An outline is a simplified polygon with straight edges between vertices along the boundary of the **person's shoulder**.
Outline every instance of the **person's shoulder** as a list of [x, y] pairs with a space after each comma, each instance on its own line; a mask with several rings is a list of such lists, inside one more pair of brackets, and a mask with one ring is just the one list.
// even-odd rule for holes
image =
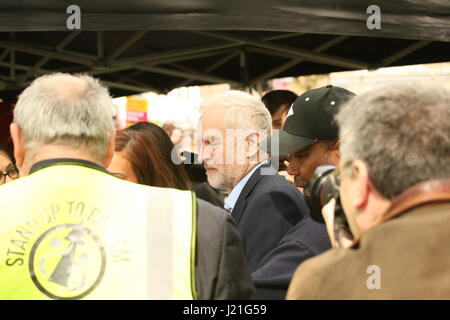
[[[329, 290], [333, 287], [340, 286], [349, 282], [352, 274], [352, 269], [356, 266], [350, 262], [354, 257], [352, 250], [337, 248], [327, 251], [317, 256], [303, 262], [296, 270], [289, 286], [287, 299], [311, 299], [322, 298], [327, 295], [324, 291]], [[345, 270], [341, 269], [345, 265]]]
[[22, 177], [0, 185], [0, 192], [3, 193], [14, 191], [21, 188], [27, 184], [28, 184], [31, 182], [33, 182], [28, 178], [30, 177], [24, 176], [26, 177]]
[[199, 222], [208, 226], [224, 226], [224, 224], [228, 222], [228, 220], [232, 221], [231, 216], [222, 208], [214, 205], [204, 200], [198, 198], [196, 199], [197, 213], [197, 219]]
[[308, 216], [307, 216], [302, 219], [294, 226], [288, 232], [282, 239], [280, 242], [280, 245], [287, 244], [298, 245], [308, 250], [313, 253], [318, 254], [330, 248], [331, 244], [326, 230], [325, 225], [318, 223]]
[[269, 174], [265, 175], [261, 174], [261, 178], [254, 188], [253, 192], [257, 194], [266, 196], [270, 194], [271, 195], [284, 195], [290, 198], [300, 202], [304, 202], [304, 197], [296, 187], [291, 183], [286, 180], [286, 178], [275, 173], [276, 174]]
[[317, 285], [328, 283], [344, 283], [361, 275], [361, 270], [366, 271], [367, 266], [367, 262], [365, 258], [365, 253], [358, 248], [351, 249], [337, 248], [332, 248], [317, 256], [306, 261], [297, 268], [295, 278], [299, 278], [306, 282], [311, 282]]
[[327, 273], [334, 265], [338, 263], [342, 263], [354, 259], [355, 253], [350, 249], [337, 248], [333, 248], [307, 261], [302, 265], [303, 269], [313, 270], [315, 272], [323, 272]]
[[255, 186], [249, 196], [255, 202], [260, 202], [269, 199], [273, 202], [284, 204], [283, 206], [277, 206], [281, 209], [286, 208], [287, 210], [294, 204], [300, 211], [308, 211], [307, 205], [303, 195], [293, 184], [289, 182], [283, 177], [277, 174], [270, 175], [261, 175], [261, 178]]
[[297, 198], [301, 198], [302, 196], [298, 189], [294, 185], [290, 183], [283, 177], [277, 174], [278, 173], [273, 174], [269, 174], [265, 175], [260, 173], [260, 176], [258, 181], [254, 186], [251, 193], [261, 194], [268, 193], [281, 193], [288, 194], [293, 197]]
[[1, 195], [0, 200], [10, 201], [10, 196], [14, 198], [19, 195], [23, 197], [27, 197], [36, 193], [36, 190], [40, 190], [41, 186], [41, 181], [36, 178], [36, 175], [27, 175], [29, 176], [24, 176], [17, 179], [4, 184], [0, 186], [0, 193]]
[[292, 226], [299, 222], [300, 219], [309, 215], [309, 209], [303, 196], [297, 188], [283, 177], [277, 174], [271, 175], [262, 175], [258, 182], [246, 196], [247, 206], [245, 210], [259, 212], [262, 210], [264, 212], [280, 213]]
[[265, 185], [270, 185], [275, 188], [282, 189], [287, 188], [292, 189], [289, 187], [294, 187], [292, 184], [287, 181], [284, 177], [280, 175], [276, 172], [271, 174], [263, 174], [260, 172], [261, 179], [260, 180], [260, 184]]

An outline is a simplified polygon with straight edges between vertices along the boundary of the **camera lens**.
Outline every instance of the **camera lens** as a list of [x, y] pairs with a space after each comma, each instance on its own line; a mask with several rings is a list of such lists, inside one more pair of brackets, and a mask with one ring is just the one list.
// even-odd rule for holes
[[328, 165], [326, 166], [319, 166], [315, 171], [313, 178], [308, 181], [304, 193], [305, 199], [310, 209], [311, 216], [316, 222], [325, 223], [321, 211], [323, 206], [327, 204], [332, 198], [336, 199], [339, 195], [339, 179], [336, 173], [336, 167]]

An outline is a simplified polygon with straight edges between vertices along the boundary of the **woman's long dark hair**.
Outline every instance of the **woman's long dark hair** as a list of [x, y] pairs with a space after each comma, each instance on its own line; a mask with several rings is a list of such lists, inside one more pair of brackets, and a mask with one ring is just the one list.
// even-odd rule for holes
[[120, 152], [130, 163], [139, 183], [151, 186], [174, 188], [184, 190], [190, 189], [190, 183], [183, 164], [178, 165], [174, 164], [171, 158], [171, 153], [174, 146], [169, 137], [163, 129], [152, 123], [142, 122], [123, 130], [117, 132], [115, 143], [115, 151]]

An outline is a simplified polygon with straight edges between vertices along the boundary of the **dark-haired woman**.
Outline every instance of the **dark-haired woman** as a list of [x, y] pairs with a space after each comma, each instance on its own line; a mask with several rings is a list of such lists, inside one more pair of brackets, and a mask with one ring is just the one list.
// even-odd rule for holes
[[130, 181], [151, 186], [173, 188], [184, 190], [188, 190], [190, 186], [189, 179], [183, 166], [175, 164], [171, 158], [171, 153], [173, 145], [170, 139], [163, 129], [154, 124], [146, 123], [144, 129], [138, 129], [131, 127], [117, 132], [115, 143], [115, 153], [112, 161], [107, 170], [120, 178]]

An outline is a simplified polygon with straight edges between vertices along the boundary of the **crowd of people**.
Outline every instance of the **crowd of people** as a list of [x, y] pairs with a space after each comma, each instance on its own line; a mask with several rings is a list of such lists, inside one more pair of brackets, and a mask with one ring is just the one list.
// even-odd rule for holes
[[[199, 153], [178, 152], [166, 130], [152, 123], [138, 123], [117, 132], [113, 125], [112, 101], [107, 88], [91, 76], [56, 73], [38, 77], [19, 95], [10, 132], [15, 149], [0, 148], [0, 259], [4, 266], [0, 275], [0, 299], [310, 299], [450, 299], [450, 259], [444, 244], [449, 240], [450, 204], [450, 92], [432, 83], [406, 82], [385, 85], [360, 95], [332, 85], [309, 90], [299, 96], [287, 90], [272, 90], [261, 98], [234, 89], [204, 101], [197, 128]], [[333, 166], [339, 179], [338, 196], [322, 207], [323, 221], [313, 218], [305, 189], [313, 182], [316, 170], [324, 165]], [[349, 232], [338, 235], [337, 207], [343, 207]]]

